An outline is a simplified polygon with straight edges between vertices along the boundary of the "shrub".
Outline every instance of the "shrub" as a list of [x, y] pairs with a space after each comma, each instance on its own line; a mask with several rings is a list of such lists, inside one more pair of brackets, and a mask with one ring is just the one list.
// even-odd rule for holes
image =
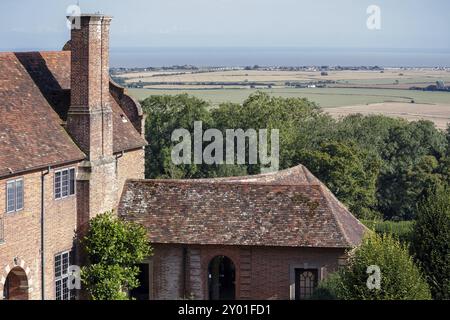
[[313, 300], [334, 300], [338, 299], [338, 289], [341, 280], [338, 272], [331, 274], [325, 279], [320, 282], [314, 292], [310, 299]]
[[[431, 298], [430, 290], [420, 271], [411, 258], [406, 247], [399, 242], [390, 235], [379, 235], [372, 233], [364, 238], [363, 242], [358, 248], [351, 252], [347, 266], [341, 269], [328, 280], [323, 282], [319, 292], [324, 297], [327, 293], [329, 298], [333, 298], [349, 300], [422, 300]], [[379, 289], [369, 289], [367, 283], [370, 275], [367, 272], [369, 266], [379, 266], [381, 277]]]
[[148, 243], [146, 231], [143, 227], [135, 223], [122, 221], [115, 217], [111, 212], [98, 215], [90, 221], [88, 234], [82, 241], [90, 264], [82, 268], [82, 280], [86, 288], [92, 299], [97, 300], [120, 300], [127, 299], [128, 295], [127, 291], [140, 286], [137, 277], [139, 273], [139, 269], [136, 265], [152, 254], [152, 250]]

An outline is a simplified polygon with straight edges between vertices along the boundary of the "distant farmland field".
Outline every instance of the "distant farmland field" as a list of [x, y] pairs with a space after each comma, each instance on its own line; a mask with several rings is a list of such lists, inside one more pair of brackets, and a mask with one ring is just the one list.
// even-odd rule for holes
[[413, 86], [426, 86], [432, 84], [439, 80], [450, 82], [450, 72], [442, 70], [432, 70], [430, 69], [418, 70], [387, 69], [382, 72], [378, 71], [329, 71], [327, 76], [322, 76], [320, 71], [294, 71], [272, 70], [242, 70], [222, 71], [200, 72], [180, 72], [176, 73], [172, 71], [150, 72], [136, 72], [124, 73], [116, 76], [123, 79], [125, 83], [129, 84], [143, 82], [146, 88], [154, 88], [155, 85], [165, 84], [170, 86], [174, 83], [194, 84], [211, 82], [230, 83], [239, 83], [244, 86], [246, 82], [254, 82], [271, 83], [277, 86], [284, 86], [285, 82], [301, 82], [322, 81], [326, 80], [335, 81], [337, 86], [378, 86], [404, 89]]
[[357, 113], [365, 115], [372, 114], [380, 114], [392, 117], [396, 117], [405, 119], [409, 121], [424, 120], [428, 120], [434, 122], [437, 128], [445, 130], [450, 122], [450, 105], [432, 104], [422, 104], [414, 103], [416, 104], [397, 102], [385, 102], [383, 103], [378, 103], [366, 105], [347, 106], [331, 108], [327, 108], [324, 110], [334, 117], [338, 118]]
[[433, 92], [406, 90], [353, 88], [284, 88], [262, 89], [245, 89], [235, 88], [233, 89], [172, 89], [128, 89], [131, 95], [140, 100], [144, 99], [151, 95], [160, 95], [186, 93], [209, 101], [214, 105], [230, 101], [230, 102], [241, 103], [251, 94], [258, 90], [274, 96], [289, 97], [305, 97], [317, 103], [323, 108], [347, 106], [387, 102], [411, 102], [413, 99], [415, 103], [434, 104], [439, 104], [450, 105], [450, 93], [444, 92]]

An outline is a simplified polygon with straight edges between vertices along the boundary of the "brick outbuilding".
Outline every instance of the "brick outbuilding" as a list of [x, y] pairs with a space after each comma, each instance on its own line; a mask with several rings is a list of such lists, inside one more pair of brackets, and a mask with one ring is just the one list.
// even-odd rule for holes
[[345, 261], [346, 252], [360, 243], [366, 229], [335, 197], [328, 189], [302, 165], [275, 173], [246, 177], [191, 180], [130, 180], [126, 182], [119, 206], [119, 215], [124, 219], [142, 224], [148, 231], [148, 237], [154, 248], [154, 256], [142, 265], [144, 286], [136, 291], [139, 295], [156, 299], [174, 299], [185, 298], [208, 299], [294, 299], [308, 298], [318, 283]]

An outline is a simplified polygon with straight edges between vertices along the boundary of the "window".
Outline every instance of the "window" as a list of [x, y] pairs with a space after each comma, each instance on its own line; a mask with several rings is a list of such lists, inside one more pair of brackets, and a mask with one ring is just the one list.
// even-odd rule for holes
[[75, 194], [75, 171], [74, 167], [69, 169], [66, 169], [55, 172], [54, 181], [54, 187], [55, 199], [60, 199]]
[[4, 243], [5, 239], [4, 238], [4, 220], [1, 216], [0, 219], [0, 244]]
[[73, 300], [75, 296], [74, 290], [69, 290], [68, 285], [69, 276], [68, 269], [71, 263], [71, 251], [67, 251], [59, 254], [55, 256], [55, 292], [56, 300]]
[[24, 192], [23, 188], [24, 188], [23, 180], [22, 178], [14, 180], [8, 181], [7, 182], [7, 190], [6, 195], [7, 193], [6, 202], [6, 209], [7, 213], [19, 211], [23, 209], [24, 205]]
[[310, 297], [317, 286], [318, 274], [318, 269], [295, 269], [295, 299], [306, 299]]

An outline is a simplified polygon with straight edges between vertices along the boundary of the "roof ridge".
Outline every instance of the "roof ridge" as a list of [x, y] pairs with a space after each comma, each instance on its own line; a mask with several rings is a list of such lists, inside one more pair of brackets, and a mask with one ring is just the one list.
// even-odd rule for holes
[[[344, 238], [348, 245], [353, 246], [353, 245], [346, 232], [346, 231], [341, 222], [336, 215], [335, 211], [331, 205], [330, 200], [328, 196], [330, 194], [334, 196], [328, 188], [322, 183], [321, 184], [319, 190], [326, 202], [327, 207], [329, 208], [332, 216], [336, 223]], [[348, 211], [348, 209], [342, 204], [341, 204], [344, 209]], [[339, 200], [338, 199], [334, 197], [335, 200]], [[336, 201], [339, 203], [340, 205], [340, 201]], [[324, 193], [326, 192], [327, 194]]]
[[311, 174], [307, 168], [303, 165], [301, 165], [301, 168], [304, 174], [304, 175], [309, 182], [311, 182], [310, 175]]
[[[323, 194], [324, 198], [326, 198], [327, 205], [329, 206], [331, 204], [331, 200], [334, 200], [334, 204], [338, 206], [346, 212], [357, 224], [361, 226], [365, 229], [367, 229], [367, 227], [356, 217], [353, 214], [347, 207], [347, 206], [342, 203], [329, 189], [326, 185], [322, 183], [321, 188], [321, 192], [327, 192], [327, 195]], [[352, 246], [354, 246], [353, 241], [352, 241], [347, 233], [347, 229], [344, 227], [343, 223], [336, 215], [336, 210], [334, 210], [330, 207], [331, 210], [333, 215], [337, 222], [340, 229], [341, 229], [344, 236], [347, 242]], [[327, 196], [328, 194], [331, 198], [331, 199]]]
[[287, 183], [281, 183], [261, 182], [240, 180], [232, 181], [225, 181], [223, 180], [211, 181], [216, 178], [211, 178], [210, 182], [202, 179], [127, 179], [126, 182], [156, 183], [161, 183], [186, 184], [205, 184], [228, 185], [232, 184], [245, 185], [250, 185], [273, 186], [283, 186], [287, 187], [306, 186], [319, 186], [322, 184], [319, 182], [312, 182], [291, 184]]

